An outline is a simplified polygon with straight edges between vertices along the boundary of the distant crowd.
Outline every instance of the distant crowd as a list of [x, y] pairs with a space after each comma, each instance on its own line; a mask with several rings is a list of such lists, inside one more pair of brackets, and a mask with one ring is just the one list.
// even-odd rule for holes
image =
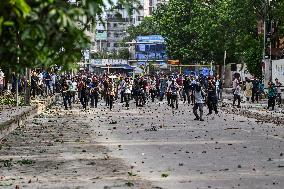
[[[77, 75], [63, 74], [59, 74], [42, 70], [34, 70], [31, 74], [29, 82], [23, 77], [18, 79], [18, 89], [21, 94], [27, 85], [29, 85], [29, 89], [32, 100], [38, 96], [46, 97], [57, 93], [61, 93], [65, 110], [72, 108], [72, 104], [81, 103], [82, 109], [93, 108], [97, 108], [100, 101], [103, 101], [105, 105], [112, 111], [115, 103], [124, 103], [125, 108], [129, 110], [132, 100], [136, 107], [142, 107], [147, 103], [158, 101], [162, 102], [165, 98], [166, 103], [174, 109], [178, 109], [181, 100], [184, 104], [189, 104], [193, 106], [193, 112], [198, 120], [203, 120], [203, 108], [205, 104], [208, 108], [208, 115], [214, 112], [218, 115], [218, 106], [223, 97], [223, 82], [218, 75], [214, 76], [172, 74], [166, 75], [162, 74], [148, 75], [138, 75], [134, 77], [124, 74], [116, 74], [112, 75], [104, 74], [99, 75], [88, 73], [78, 73]], [[269, 82], [266, 91], [264, 85], [257, 77], [249, 78], [245, 78], [244, 82], [238, 77], [234, 77], [232, 84], [232, 89], [233, 100], [232, 105], [240, 108], [242, 102], [247, 102], [258, 103], [260, 98], [268, 98], [268, 109], [274, 110], [276, 105], [281, 105], [281, 89], [282, 85], [276, 78], [274, 82]], [[17, 80], [15, 74], [12, 74], [9, 84], [8, 92], [15, 93]], [[5, 78], [4, 74], [0, 69], [0, 95], [2, 95], [5, 87]], [[230, 95], [227, 90], [225, 95]]]

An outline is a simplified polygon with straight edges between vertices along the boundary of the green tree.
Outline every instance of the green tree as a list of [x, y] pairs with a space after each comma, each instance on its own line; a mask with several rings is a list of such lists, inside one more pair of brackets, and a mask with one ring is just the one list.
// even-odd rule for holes
[[[82, 56], [82, 50], [90, 47], [90, 40], [83, 31], [90, 30], [95, 24], [96, 17], [102, 18], [100, 16], [105, 6], [102, 0], [80, 0], [75, 4], [71, 4], [67, 1], [45, 0], [2, 0], [0, 6], [0, 67], [14, 71], [20, 72], [23, 68], [50, 67], [56, 65], [60, 65], [63, 69], [67, 69], [75, 65], [75, 63], [81, 60]], [[127, 2], [123, 0], [118, 0], [123, 4], [133, 3], [135, 1]]]
[[175, 58], [180, 59], [184, 63], [193, 61], [208, 62], [214, 61], [217, 65], [223, 63], [224, 51], [227, 51], [227, 62], [241, 63], [244, 59], [248, 65], [249, 71], [254, 74], [261, 75], [261, 57], [262, 53], [258, 54], [263, 45], [263, 34], [258, 31], [261, 22], [265, 19], [269, 26], [271, 19], [274, 30], [271, 33], [272, 46], [279, 47], [279, 38], [283, 37], [284, 9], [284, 0], [270, 2], [272, 3], [268, 7], [268, 1], [262, 0], [217, 0], [213, 1], [203, 0], [170, 0], [168, 5], [163, 6], [156, 11], [153, 17], [154, 21], [158, 25], [157, 31], [166, 38], [166, 42], [168, 54], [171, 58]]
[[122, 48], [124, 49], [119, 49], [117, 53], [117, 58], [120, 59], [124, 59], [128, 60], [130, 58], [130, 54], [128, 49]]
[[135, 26], [131, 26], [127, 29], [127, 33], [129, 34], [124, 41], [130, 41], [134, 39], [138, 36], [152, 35], [159, 34], [159, 31], [156, 25], [156, 23], [154, 19], [154, 17], [145, 17], [139, 25]]

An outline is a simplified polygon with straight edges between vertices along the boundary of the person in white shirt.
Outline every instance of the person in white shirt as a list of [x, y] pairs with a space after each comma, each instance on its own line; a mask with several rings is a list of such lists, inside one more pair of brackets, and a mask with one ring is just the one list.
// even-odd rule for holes
[[71, 87], [70, 88], [71, 98], [73, 103], [75, 103], [75, 99], [77, 90], [77, 83], [75, 79], [76, 78], [72, 78], [71, 82], [70, 80], [71, 86], [70, 84]]
[[[193, 112], [196, 118], [193, 120], [197, 120], [204, 121], [203, 117], [202, 119], [203, 113], [204, 100], [205, 94], [199, 82], [198, 81], [195, 85], [194, 92], [193, 90], [194, 96], [194, 101], [195, 101], [194, 103]], [[198, 116], [197, 109], [199, 109], [200, 114]]]
[[37, 77], [38, 77], [38, 82], [37, 85], [38, 83], [38, 88], [41, 95], [42, 97], [43, 95], [43, 73], [41, 73], [43, 72], [39, 73]]
[[132, 86], [129, 80], [129, 78], [125, 78], [125, 82], [123, 87], [124, 89], [124, 97], [126, 104], [125, 106], [128, 110], [129, 108], [129, 103], [131, 96]]
[[5, 79], [4, 81], [5, 76], [1, 69], [0, 70], [0, 95], [2, 95], [4, 91], [4, 87]]
[[237, 101], [238, 99], [238, 106], [236, 107], [240, 108], [241, 98], [241, 88], [239, 84], [240, 83], [237, 83], [235, 88], [234, 91], [234, 95], [233, 106], [235, 106], [236, 99]]
[[56, 77], [57, 77], [55, 73], [54, 72], [51, 76], [51, 81], [52, 93], [54, 94], [56, 90], [55, 91], [56, 87]]

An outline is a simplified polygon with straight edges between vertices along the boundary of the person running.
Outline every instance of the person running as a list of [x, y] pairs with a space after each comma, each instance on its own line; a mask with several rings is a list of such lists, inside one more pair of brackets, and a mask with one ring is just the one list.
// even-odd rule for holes
[[178, 101], [179, 89], [179, 85], [175, 82], [177, 81], [173, 80], [172, 81], [168, 88], [168, 92], [170, 96], [170, 104], [172, 108], [178, 109]]
[[92, 94], [94, 98], [94, 102], [93, 105], [91, 101], [91, 104], [92, 106], [96, 108], [97, 108], [99, 97], [100, 92], [99, 83], [96, 77], [95, 76], [92, 80], [93, 85], [93, 89]]
[[177, 85], [178, 84], [180, 91], [179, 89], [179, 94], [178, 94], [180, 99], [181, 99], [182, 102], [183, 100], [183, 85], [184, 79], [182, 74], [180, 74], [176, 80]]
[[89, 87], [90, 91], [89, 93], [90, 101], [90, 107], [93, 108], [95, 107], [96, 109], [97, 107], [99, 95], [98, 83], [93, 77], [92, 82], [89, 83]]
[[252, 82], [252, 102], [253, 104], [256, 100], [257, 104], [259, 100], [259, 83], [260, 83], [258, 79], [259, 78], [254, 77], [254, 80]]
[[185, 76], [185, 80], [183, 82], [183, 97], [184, 103], [185, 103], [187, 99], [189, 105], [191, 102], [190, 88], [191, 82], [188, 76]]
[[149, 88], [150, 86], [149, 90], [152, 102], [154, 102], [156, 95], [157, 91], [156, 86], [156, 80], [154, 76], [153, 75], [150, 79], [150, 84]]
[[160, 80], [159, 84], [159, 88], [160, 90], [159, 95], [160, 101], [163, 101], [164, 100], [165, 92], [166, 94], [167, 84], [167, 80], [165, 76], [163, 75]]
[[77, 83], [75, 79], [76, 78], [72, 78], [71, 83], [70, 94], [71, 92], [70, 96], [71, 94], [71, 98], [73, 105], [75, 102], [76, 95], [77, 89]]
[[173, 76], [169, 76], [168, 80], [167, 81], [167, 93], [166, 94], [168, 107], [169, 106], [171, 105], [171, 94], [169, 88], [169, 87], [171, 84], [173, 80]]
[[89, 91], [86, 81], [85, 79], [82, 83], [81, 89], [81, 93], [80, 97], [81, 97], [80, 101], [83, 107], [83, 109], [87, 110], [88, 101]]
[[[197, 120], [204, 121], [203, 117], [202, 119], [203, 113], [204, 100], [205, 94], [199, 82], [198, 81], [195, 85], [195, 89], [193, 90], [194, 100], [193, 112], [195, 116], [195, 119], [193, 120]], [[197, 112], [197, 111], [199, 108], [199, 116]]]
[[61, 87], [62, 91], [63, 103], [66, 111], [67, 109], [68, 111], [68, 104], [70, 109], [72, 108], [71, 104], [70, 91], [70, 85], [66, 82], [68, 81], [64, 80], [62, 85], [62, 89]]
[[[208, 83], [208, 87], [207, 91], [208, 89], [207, 98], [207, 104], [209, 111], [208, 115], [211, 115], [212, 114], [212, 110], [214, 110], [216, 115], [217, 114], [218, 114], [217, 106], [218, 100], [216, 94], [216, 89], [214, 83], [211, 81], [209, 81]], [[235, 89], [236, 91], [236, 88]]]
[[109, 79], [109, 86], [107, 94], [108, 92], [109, 107], [111, 111], [113, 107], [113, 103], [115, 98], [115, 83], [111, 80], [113, 79]]

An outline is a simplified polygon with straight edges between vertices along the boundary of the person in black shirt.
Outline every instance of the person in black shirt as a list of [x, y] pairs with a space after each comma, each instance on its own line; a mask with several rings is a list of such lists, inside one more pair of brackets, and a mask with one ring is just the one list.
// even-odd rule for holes
[[62, 91], [63, 103], [66, 111], [67, 110], [68, 110], [67, 102], [68, 103], [70, 110], [71, 108], [71, 102], [70, 93], [69, 86], [66, 80], [64, 80], [62, 84]]
[[183, 95], [184, 103], [186, 102], [186, 98], [187, 100], [189, 105], [191, 103], [190, 92], [190, 86], [191, 82], [188, 76], [185, 76], [185, 80], [183, 82]]
[[81, 94], [81, 100], [80, 100], [83, 107], [83, 109], [85, 109], [86, 111], [88, 103], [89, 89], [87, 83], [85, 82], [88, 82], [84, 80], [82, 83]]
[[32, 95], [34, 99], [36, 94], [36, 93], [38, 86], [37, 87], [38, 79], [36, 72], [33, 72], [32, 76], [31, 77], [31, 88], [30, 92]]
[[208, 115], [212, 114], [212, 110], [214, 110], [216, 115], [217, 113], [218, 115], [217, 105], [218, 101], [216, 93], [216, 89], [214, 83], [211, 81], [209, 81], [208, 84], [208, 89], [207, 100], [207, 104], [209, 111]]
[[91, 101], [90, 105], [93, 109], [93, 107], [97, 108], [98, 101], [99, 97], [99, 84], [97, 80], [93, 79], [92, 83], [90, 85], [90, 97]]
[[252, 102], [254, 103], [256, 99], [257, 104], [259, 99], [259, 97], [258, 99], [259, 95], [259, 81], [255, 76], [253, 81], [252, 82], [252, 86], [253, 84], [252, 89]]

